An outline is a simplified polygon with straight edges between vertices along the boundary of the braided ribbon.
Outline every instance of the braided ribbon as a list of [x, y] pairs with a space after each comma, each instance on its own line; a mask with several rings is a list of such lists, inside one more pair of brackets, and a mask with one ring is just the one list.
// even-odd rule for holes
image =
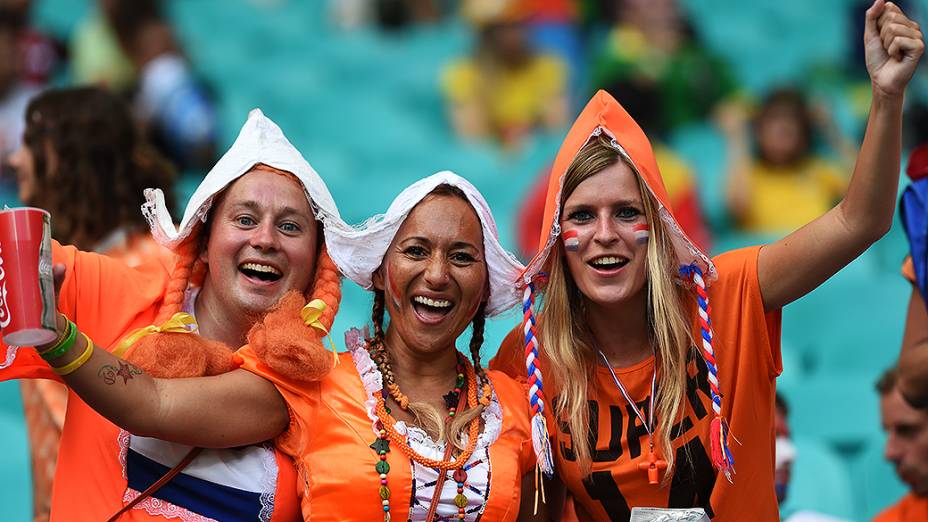
[[710, 451], [713, 465], [723, 473], [731, 483], [734, 470], [734, 460], [728, 444], [729, 432], [729, 425], [721, 413], [721, 393], [719, 385], [717, 364], [712, 343], [713, 335], [710, 316], [711, 308], [702, 271], [697, 263], [680, 267], [680, 274], [685, 278], [691, 278], [695, 286], [700, 322], [702, 352], [708, 369], [708, 378], [713, 411], [715, 416], [710, 425]]
[[554, 470], [552, 452], [544, 412], [545, 406], [542, 375], [539, 363], [538, 348], [539, 344], [534, 313], [534, 283], [528, 283], [523, 293], [523, 320], [526, 366], [529, 389], [529, 400], [533, 415], [532, 422], [532, 441], [537, 460], [536, 471], [540, 471], [550, 477]]
[[193, 333], [197, 331], [198, 326], [193, 316], [184, 312], [175, 313], [171, 318], [159, 326], [151, 325], [136, 330], [121, 341], [112, 352], [115, 355], [121, 357], [125, 354], [127, 350], [145, 336], [156, 333]]
[[302, 308], [300, 314], [303, 321], [307, 326], [321, 330], [329, 340], [333, 356], [334, 365], [338, 365], [339, 361], [336, 347], [326, 327], [319, 320], [326, 307], [326, 303], [321, 299], [313, 299]]

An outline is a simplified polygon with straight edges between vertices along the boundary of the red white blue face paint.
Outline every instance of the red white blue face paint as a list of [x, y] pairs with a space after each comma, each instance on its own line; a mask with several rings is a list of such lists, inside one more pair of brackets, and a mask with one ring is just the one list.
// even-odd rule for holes
[[636, 243], [640, 244], [647, 243], [649, 239], [649, 224], [635, 224], [632, 228], [634, 236]]
[[564, 246], [565, 250], [571, 252], [575, 252], [579, 250], [580, 244], [577, 230], [566, 230], [561, 233]]

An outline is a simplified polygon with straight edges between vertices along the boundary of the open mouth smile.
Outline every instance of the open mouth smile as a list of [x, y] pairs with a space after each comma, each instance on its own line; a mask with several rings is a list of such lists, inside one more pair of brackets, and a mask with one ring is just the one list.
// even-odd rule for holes
[[607, 275], [611, 275], [618, 272], [628, 264], [630, 260], [623, 256], [607, 255], [594, 258], [586, 263], [597, 272]]
[[273, 284], [282, 278], [283, 274], [279, 269], [273, 266], [266, 264], [254, 262], [245, 262], [238, 266], [239, 271], [248, 279], [253, 282], [260, 284]]
[[429, 324], [439, 324], [449, 314], [454, 307], [454, 303], [448, 299], [438, 298], [432, 298], [421, 295], [416, 295], [411, 300], [412, 307], [417, 317], [423, 322]]

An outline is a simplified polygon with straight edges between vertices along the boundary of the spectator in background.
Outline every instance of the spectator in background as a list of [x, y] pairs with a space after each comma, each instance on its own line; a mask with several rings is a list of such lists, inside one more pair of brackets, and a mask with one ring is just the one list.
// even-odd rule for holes
[[[691, 168], [686, 161], [661, 141], [658, 134], [654, 131], [653, 151], [670, 199], [674, 214], [687, 236], [704, 251], [710, 251], [712, 244], [711, 234], [702, 214], [702, 209], [694, 175]], [[519, 254], [526, 260], [534, 257], [541, 232], [550, 167], [549, 165], [540, 176], [519, 209], [517, 217], [517, 241]], [[648, 136], [656, 128], [660, 117], [658, 95], [654, 90], [631, 87], [625, 91], [623, 98], [619, 100]]]
[[19, 33], [21, 26], [19, 18], [11, 12], [0, 9], [0, 164], [6, 165], [7, 159], [11, 153], [19, 147], [24, 125], [24, 115], [26, 107], [30, 99], [40, 91], [37, 87], [29, 85], [22, 81], [22, 72], [20, 56], [18, 50]]
[[20, 68], [20, 79], [24, 84], [37, 87], [43, 87], [49, 83], [64, 55], [64, 50], [61, 44], [31, 25], [31, 16], [32, 0], [0, 0], [0, 10], [3, 17], [9, 17], [17, 30], [18, 67]]
[[[719, 113], [719, 123], [728, 142], [728, 176], [726, 194], [728, 209], [739, 229], [753, 233], [780, 234], [794, 230], [827, 211], [843, 196], [848, 180], [842, 173], [848, 171], [857, 152], [830, 123], [830, 118], [820, 117], [823, 134], [841, 155], [839, 162], [818, 155], [813, 148], [813, 136], [817, 123], [803, 94], [793, 89], [778, 89], [769, 94], [760, 107], [752, 128], [748, 128], [745, 111], [732, 104]], [[752, 154], [752, 141], [756, 151]]]
[[702, 46], [674, 0], [613, 0], [613, 23], [604, 40], [593, 52], [591, 71], [591, 90], [604, 89], [623, 101], [627, 89], [656, 91], [660, 113], [651, 132], [666, 139], [667, 134], [678, 127], [703, 120], [721, 102], [735, 92], [736, 84], [725, 63]]
[[[172, 208], [174, 174], [169, 164], [157, 154], [149, 144], [142, 140], [128, 107], [118, 96], [96, 87], [49, 91], [35, 98], [28, 106], [26, 128], [22, 147], [10, 157], [10, 163], [17, 174], [20, 198], [25, 204], [46, 209], [53, 215], [53, 237], [60, 242], [121, 259], [133, 267], [147, 258], [162, 256], [166, 263], [173, 260], [169, 251], [161, 247], [151, 238], [146, 221], [140, 210], [144, 200], [144, 188], [158, 187], [164, 190], [167, 204]], [[45, 380], [22, 380], [21, 385], [32, 456], [34, 520], [48, 520], [52, 485], [66, 406], [67, 389], [57, 382]]]
[[566, 69], [562, 61], [554, 57], [538, 53], [530, 43], [524, 23], [524, 14], [516, 2], [470, 2], [465, 4], [465, 14], [477, 27], [477, 47], [473, 56], [455, 61], [446, 68], [442, 75], [442, 87], [448, 103], [451, 122], [456, 133], [464, 139], [496, 138], [507, 148], [517, 148], [534, 128], [560, 128], [567, 122], [568, 106], [566, 91]]
[[71, 66], [71, 75], [74, 82], [79, 85], [96, 85], [105, 87], [115, 92], [129, 94], [136, 78], [136, 70], [126, 52], [122, 49], [107, 15], [114, 6], [118, 4], [119, 0], [98, 0], [94, 9], [77, 26], [70, 42]]
[[[134, 109], [147, 128], [154, 143], [181, 169], [204, 169], [212, 165], [215, 155], [216, 115], [210, 96], [200, 81], [195, 77], [169, 24], [162, 11], [162, 3], [158, 0], [101, 0], [98, 6], [108, 29], [93, 18], [84, 26], [83, 40], [76, 40], [84, 46], [75, 52], [75, 61], [80, 64], [87, 62], [89, 78], [117, 88], [126, 81], [127, 70], [121, 56], [125, 57], [131, 65], [131, 85]], [[115, 38], [120, 52], [111, 47], [111, 37]], [[112, 68], [106, 68], [109, 58], [116, 59]], [[104, 44], [98, 49], [94, 44]]]
[[134, 104], [137, 113], [149, 128], [153, 139], [181, 169], [193, 168], [206, 170], [215, 160], [216, 117], [212, 101], [201, 83], [196, 79], [168, 22], [162, 13], [160, 0], [109, 0], [113, 3], [107, 14], [122, 48], [130, 59], [138, 73]]
[[775, 440], [775, 487], [778, 504], [782, 505], [786, 498], [791, 475], [792, 464], [796, 455], [795, 447], [791, 441], [791, 435], [788, 420], [788, 405], [780, 394], [775, 393], [775, 418], [774, 422]]
[[894, 367], [887, 370], [875, 385], [881, 399], [880, 404], [882, 424], [887, 436], [885, 456], [894, 466], [899, 478], [909, 486], [910, 492], [895, 504], [877, 516], [873, 522], [903, 522], [921, 520], [928, 520], [928, 411], [914, 409], [905, 401], [898, 388], [898, 370]]

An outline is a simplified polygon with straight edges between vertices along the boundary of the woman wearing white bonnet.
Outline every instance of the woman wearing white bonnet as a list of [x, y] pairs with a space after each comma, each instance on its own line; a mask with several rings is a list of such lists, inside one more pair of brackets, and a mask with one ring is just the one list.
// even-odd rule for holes
[[[355, 329], [346, 334], [347, 353], [339, 354], [340, 363], [320, 381], [308, 385], [296, 375], [287, 375], [266, 367], [247, 348], [240, 351], [245, 367], [270, 380], [285, 399], [291, 415], [288, 430], [275, 440], [280, 448], [295, 458], [304, 482], [302, 505], [305, 518], [340, 520], [494, 520], [547, 520], [546, 512], [533, 517], [538, 500], [532, 495], [535, 463], [524, 387], [500, 373], [484, 371], [479, 357], [485, 317], [506, 311], [519, 301], [511, 283], [523, 268], [499, 243], [494, 219], [484, 198], [469, 182], [450, 172], [441, 172], [411, 185], [396, 198], [385, 214], [375, 217], [357, 229], [326, 230], [326, 241], [332, 258], [346, 276], [374, 293], [372, 336]], [[455, 348], [456, 339], [472, 324], [469, 358]], [[390, 324], [383, 326], [384, 311], [390, 314]], [[278, 311], [267, 319], [277, 321]]]
[[[148, 191], [145, 209], [155, 238], [178, 255], [174, 268], [149, 263], [132, 270], [109, 258], [54, 244], [53, 256], [60, 285], [58, 325], [59, 338], [52, 344], [31, 349], [8, 348], [6, 361], [0, 366], [0, 378], [61, 378], [84, 400], [69, 399], [52, 502], [52, 520], [108, 520], [130, 510], [132, 520], [291, 520], [299, 518], [293, 462], [269, 445], [248, 446], [272, 438], [287, 424], [286, 408], [270, 384], [247, 371], [236, 371], [233, 350], [245, 343], [248, 332], [289, 290], [301, 306], [311, 299], [315, 322], [297, 342], [318, 348], [281, 366], [269, 359], [268, 364], [287, 369], [298, 367], [322, 373], [332, 364], [331, 357], [310, 358], [322, 350], [322, 340], [331, 325], [340, 300], [339, 276], [319, 237], [323, 223], [334, 228], [344, 227], [326, 185], [273, 122], [256, 109], [250, 115], [234, 144], [207, 175], [191, 199], [179, 228], [174, 227], [159, 190]], [[276, 345], [288, 346], [271, 332], [263, 337]], [[190, 446], [236, 449], [201, 451]], [[158, 489], [148, 488], [161, 478], [166, 483]], [[210, 376], [204, 380], [176, 378]]]

